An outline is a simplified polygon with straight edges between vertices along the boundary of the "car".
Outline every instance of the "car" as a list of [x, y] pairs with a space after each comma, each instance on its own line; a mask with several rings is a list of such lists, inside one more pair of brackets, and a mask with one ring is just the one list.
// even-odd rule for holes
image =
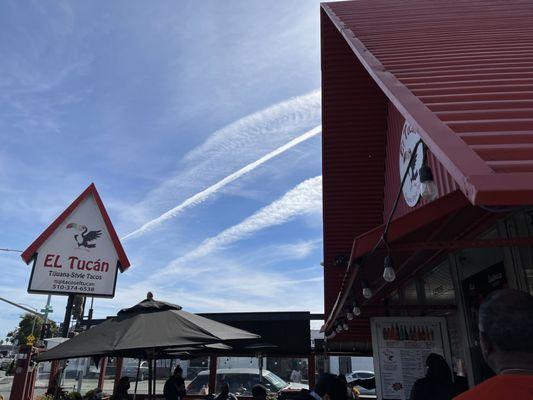
[[[259, 370], [252, 368], [232, 368], [228, 369], [217, 369], [216, 390], [218, 393], [222, 382], [229, 384], [230, 392], [242, 396], [251, 396], [251, 390], [253, 386], [260, 383], [267, 388], [270, 393], [278, 393], [287, 389], [299, 389], [308, 388], [308, 385], [292, 383], [288, 383], [269, 370], [262, 370], [262, 381], [259, 380]], [[209, 380], [209, 370], [204, 370], [199, 372], [197, 376], [191, 381], [187, 387], [187, 394], [195, 395], [204, 393], [208, 386]]]
[[147, 361], [141, 361], [140, 366], [137, 361], [133, 362], [129, 362], [124, 364], [122, 369], [121, 376], [127, 376], [131, 378], [131, 380], [135, 380], [137, 376], [137, 369], [139, 369], [139, 381], [142, 381], [148, 378], [148, 370], [149, 370]]
[[[350, 383], [357, 379], [365, 379], [374, 378], [374, 375], [375, 376], [373, 371], [352, 371], [352, 372], [346, 375], [347, 382]], [[359, 390], [360, 394], [367, 395], [375, 395], [376, 392], [375, 389], [367, 389], [360, 386], [355, 386]]]
[[3, 357], [1, 358], [0, 359], [0, 370], [7, 370], [15, 360], [15, 358], [13, 357]]

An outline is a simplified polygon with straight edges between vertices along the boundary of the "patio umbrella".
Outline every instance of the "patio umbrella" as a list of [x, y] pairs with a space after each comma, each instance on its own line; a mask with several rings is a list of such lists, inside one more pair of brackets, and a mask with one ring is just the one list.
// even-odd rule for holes
[[152, 374], [155, 364], [154, 360], [160, 355], [165, 354], [169, 348], [181, 348], [229, 343], [257, 339], [261, 336], [183, 311], [181, 306], [153, 300], [153, 295], [149, 292], [146, 299], [130, 308], [119, 311], [116, 317], [111, 318], [98, 325], [39, 355], [36, 361], [46, 361], [73, 358], [88, 357], [116, 356], [148, 359], [149, 371], [149, 398], [151, 399], [155, 390], [155, 374]]
[[120, 310], [117, 315], [55, 347], [38, 355], [38, 361], [46, 361], [73, 358], [86, 357], [116, 356], [136, 358], [154, 358], [172, 348], [177, 349], [218, 343], [230, 345], [234, 342], [245, 341], [251, 341], [261, 338], [258, 335], [184, 311], [180, 306], [164, 302], [154, 300], [150, 292], [146, 299], [131, 308]]

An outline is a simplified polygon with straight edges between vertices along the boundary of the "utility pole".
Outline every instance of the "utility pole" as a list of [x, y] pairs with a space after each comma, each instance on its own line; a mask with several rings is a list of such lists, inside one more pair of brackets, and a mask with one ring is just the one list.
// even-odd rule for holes
[[50, 293], [47, 297], [47, 301], [46, 305], [44, 309], [41, 309], [41, 312], [44, 312], [43, 324], [47, 323], [48, 319], [48, 314], [53, 311], [52, 307], [50, 306], [51, 300], [51, 296]]
[[63, 325], [62, 330], [62, 337], [67, 338], [70, 325], [71, 317], [75, 294], [70, 294], [68, 297]]

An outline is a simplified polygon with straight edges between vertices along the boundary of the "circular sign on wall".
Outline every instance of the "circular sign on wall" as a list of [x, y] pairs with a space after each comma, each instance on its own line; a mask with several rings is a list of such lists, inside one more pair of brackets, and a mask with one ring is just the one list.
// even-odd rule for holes
[[413, 159], [412, 164], [408, 165], [417, 142], [420, 140], [420, 136], [412, 126], [406, 121], [403, 127], [401, 136], [399, 152], [399, 163], [400, 179], [402, 179], [409, 165], [409, 169], [407, 177], [402, 189], [405, 201], [410, 207], [414, 207], [418, 202], [420, 195], [420, 186], [419, 171], [423, 163], [424, 154], [422, 145], [419, 145]]

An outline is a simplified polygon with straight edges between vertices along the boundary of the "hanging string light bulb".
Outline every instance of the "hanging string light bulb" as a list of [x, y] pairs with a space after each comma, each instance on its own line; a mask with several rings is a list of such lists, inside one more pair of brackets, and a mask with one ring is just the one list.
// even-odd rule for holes
[[361, 311], [357, 304], [358, 303], [354, 303], [352, 310], [353, 315], [355, 316], [359, 316], [361, 315]]
[[424, 163], [419, 170], [420, 188], [420, 195], [425, 199], [429, 201], [435, 200], [438, 194], [438, 190], [433, 177], [431, 169], [425, 162]]
[[387, 255], [384, 260], [384, 264], [383, 279], [388, 282], [393, 282], [396, 278], [396, 274], [393, 265], [393, 261], [390, 255]]
[[372, 296], [372, 291], [366, 282], [367, 281], [362, 281], [362, 293], [364, 298], [366, 299], [370, 299]]
[[327, 340], [332, 339], [336, 336], [336, 331], [334, 330], [332, 330], [330, 334], [325, 336], [326, 341]]

